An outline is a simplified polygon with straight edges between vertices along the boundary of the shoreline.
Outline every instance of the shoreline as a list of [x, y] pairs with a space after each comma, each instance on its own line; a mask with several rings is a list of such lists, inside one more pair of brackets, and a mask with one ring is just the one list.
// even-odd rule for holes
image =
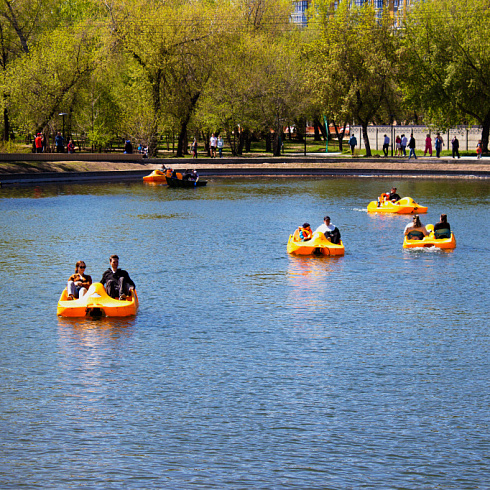
[[490, 177], [490, 166], [485, 158], [481, 160], [463, 158], [455, 161], [451, 158], [443, 158], [437, 159], [420, 157], [416, 160], [389, 158], [335, 158], [323, 156], [291, 156], [286, 157], [268, 157], [212, 159], [204, 158], [198, 160], [186, 159], [152, 159], [136, 161], [75, 161], [34, 161], [0, 162], [0, 186], [33, 185], [44, 183], [65, 183], [99, 181], [107, 182], [139, 180], [164, 164], [178, 170], [189, 168], [197, 169], [201, 177], [210, 178], [259, 177], [355, 177], [404, 178], [465, 178], [486, 179]]

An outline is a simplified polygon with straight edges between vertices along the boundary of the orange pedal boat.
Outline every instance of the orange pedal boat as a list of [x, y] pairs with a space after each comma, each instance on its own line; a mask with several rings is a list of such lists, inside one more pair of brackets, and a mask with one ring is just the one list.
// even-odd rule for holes
[[135, 290], [131, 290], [131, 296], [126, 300], [121, 300], [115, 299], [109, 296], [101, 283], [93, 283], [83, 297], [79, 299], [69, 300], [66, 288], [63, 291], [58, 302], [57, 311], [57, 316], [68, 317], [125, 317], [135, 315], [138, 308], [138, 298]]
[[295, 255], [307, 255], [330, 256], [343, 256], [345, 253], [345, 249], [342, 241], [338, 244], [334, 244], [327, 239], [323, 233], [319, 232], [315, 232], [310, 240], [302, 241], [299, 237], [299, 232], [297, 229], [289, 238], [287, 246], [288, 253]]
[[410, 197], [405, 197], [394, 203], [390, 201], [386, 200], [382, 202], [378, 201], [374, 201], [370, 202], [367, 208], [367, 212], [382, 213], [409, 214], [419, 214], [428, 212], [428, 207], [422, 206], [417, 203]]

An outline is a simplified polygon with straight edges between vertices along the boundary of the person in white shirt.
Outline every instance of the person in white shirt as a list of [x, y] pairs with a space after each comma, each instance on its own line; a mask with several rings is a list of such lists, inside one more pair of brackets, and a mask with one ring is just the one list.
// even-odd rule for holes
[[212, 135], [210, 139], [210, 154], [211, 158], [215, 158], [216, 156], [217, 138], [216, 138], [214, 133], [212, 133]]
[[407, 224], [404, 231], [404, 235], [408, 236], [408, 239], [413, 240], [422, 240], [424, 237], [429, 235], [429, 233], [424, 225], [422, 224], [418, 215], [413, 215], [412, 222]]
[[335, 225], [331, 224], [329, 216], [324, 216], [324, 223], [318, 227], [315, 231], [315, 233], [319, 232], [324, 234], [326, 238], [332, 242], [332, 243], [336, 244], [340, 243], [341, 235], [338, 229]]
[[403, 156], [407, 156], [406, 153], [406, 148], [408, 141], [407, 137], [403, 134], [402, 133], [401, 142], [401, 150], [403, 154]]

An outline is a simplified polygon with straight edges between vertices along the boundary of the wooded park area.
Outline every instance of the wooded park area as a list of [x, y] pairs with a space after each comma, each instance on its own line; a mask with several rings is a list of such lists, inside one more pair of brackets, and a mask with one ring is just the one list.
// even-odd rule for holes
[[290, 22], [293, 6], [290, 0], [191, 1], [187, 0], [26, 0], [19, 2], [4, 0], [0, 3], [1, 97], [3, 117], [0, 122], [3, 151], [18, 151], [19, 146], [36, 133], [43, 133], [52, 145], [57, 130], [79, 139], [99, 150], [107, 147], [111, 141], [127, 138], [147, 145], [150, 157], [155, 155], [165, 135], [176, 134], [176, 157], [184, 156], [193, 137], [220, 133], [235, 156], [247, 141], [264, 140], [272, 154], [280, 154], [283, 128], [295, 126], [298, 139], [307, 123], [321, 128], [326, 119], [340, 129], [353, 124], [361, 125], [366, 156], [372, 154], [367, 129], [372, 124], [412, 123], [425, 124], [442, 131], [457, 125], [481, 125], [483, 150], [487, 153], [490, 124], [490, 38], [487, 25], [488, 0], [429, 0], [412, 4], [401, 27], [395, 28], [386, 8], [380, 17], [372, 5], [354, 6], [343, 0], [335, 11], [330, 2], [315, 2], [305, 29]]

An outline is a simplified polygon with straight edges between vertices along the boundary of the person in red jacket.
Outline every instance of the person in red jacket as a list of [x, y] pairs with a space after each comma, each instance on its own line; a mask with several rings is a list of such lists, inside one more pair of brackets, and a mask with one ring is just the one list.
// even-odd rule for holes
[[43, 140], [40, 132], [36, 135], [35, 142], [36, 153], [42, 153], [43, 149]]

